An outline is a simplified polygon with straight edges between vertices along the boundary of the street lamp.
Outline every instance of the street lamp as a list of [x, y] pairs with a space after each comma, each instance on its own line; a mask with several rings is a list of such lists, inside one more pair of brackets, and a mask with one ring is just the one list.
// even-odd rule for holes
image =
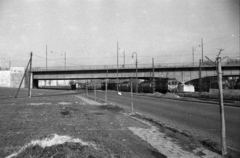
[[48, 61], [47, 56], [47, 44], [46, 47], [46, 70], [47, 68], [47, 59]]
[[137, 62], [138, 64], [137, 59], [137, 53], [135, 52], [132, 53], [132, 58], [133, 58], [135, 53], [136, 57], [136, 93], [138, 92], [137, 89], [138, 91], [137, 78]]
[[125, 49], [123, 52], [123, 66], [122, 66], [124, 69], [125, 65]]
[[194, 47], [192, 47], [192, 51], [193, 59], [193, 67], [194, 65], [194, 49], [195, 51]]
[[108, 84], [107, 86], [108, 74], [108, 66], [106, 65], [105, 64], [104, 69], [106, 66], [107, 70], [106, 74], [105, 87], [105, 101], [107, 104], [107, 90]]

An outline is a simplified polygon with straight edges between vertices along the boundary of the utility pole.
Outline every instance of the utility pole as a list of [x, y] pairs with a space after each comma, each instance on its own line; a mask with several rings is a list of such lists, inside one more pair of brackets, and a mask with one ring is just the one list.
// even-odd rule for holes
[[46, 46], [46, 70], [47, 68], [47, 44]]
[[203, 58], [203, 38], [201, 38], [201, 42], [202, 54], [202, 63], [204, 61]]
[[132, 84], [133, 86], [132, 82], [132, 78], [130, 79], [131, 93], [131, 112], [133, 115], [133, 87]]
[[108, 93], [107, 90], [108, 84], [107, 86], [108, 76], [108, 66], [106, 65], [105, 64], [104, 68], [107, 67], [107, 70], [105, 84], [105, 101], [107, 104], [107, 97]]
[[65, 53], [65, 71], [66, 69], [66, 51]]
[[201, 68], [202, 70], [201, 66], [202, 68], [202, 62], [200, 58], [199, 63], [199, 91], [201, 94], [202, 90], [202, 81], [201, 72], [202, 74], [201, 70], [202, 72]]
[[137, 57], [137, 53], [135, 52], [132, 53], [132, 59], [135, 53], [136, 57], [136, 93], [138, 93], [138, 88], [137, 75], [138, 71], [137, 70], [137, 63], [138, 65]]
[[220, 98], [219, 102], [220, 106], [221, 124], [221, 132], [222, 130], [221, 134], [222, 138], [221, 137], [222, 145], [222, 154], [223, 158], [227, 153], [226, 140], [226, 135], [225, 118], [224, 112], [223, 97], [222, 82], [222, 78], [221, 61], [221, 57], [217, 57], [216, 59], [217, 59], [218, 75], [219, 92], [219, 98], [220, 96], [219, 100]]
[[152, 58], [152, 92], [155, 93], [155, 85], [154, 72], [154, 58]]
[[193, 59], [193, 67], [194, 65], [194, 47], [192, 47], [192, 51]]
[[124, 54], [123, 59], [123, 69], [125, 66], [125, 51], [124, 49], [123, 56]]
[[119, 50], [118, 45], [118, 41], [117, 44], [117, 93], [118, 91], [118, 52]]
[[17, 98], [19, 91], [21, 87], [23, 81], [26, 75], [28, 67], [31, 61], [32, 56], [31, 56], [26, 68], [24, 74], [20, 83], [19, 87], [15, 96], [15, 98]]
[[[221, 60], [220, 54], [223, 49], [220, 49], [219, 54], [217, 56], [216, 60], [217, 66], [218, 85], [219, 87], [219, 99], [220, 111], [221, 127], [221, 137], [222, 151], [221, 149], [222, 153], [222, 157], [224, 158], [227, 153], [226, 138], [226, 132], [225, 117], [224, 110], [223, 97], [222, 80], [222, 73], [221, 62], [225, 57]], [[216, 64], [207, 57], [206, 58], [210, 61], [215, 65], [216, 65]]]
[[31, 71], [32, 67], [32, 53], [31, 51], [30, 58], [30, 64], [29, 77], [29, 87], [28, 94], [30, 99], [31, 97], [31, 90], [32, 80], [32, 76], [30, 75], [32, 75]]

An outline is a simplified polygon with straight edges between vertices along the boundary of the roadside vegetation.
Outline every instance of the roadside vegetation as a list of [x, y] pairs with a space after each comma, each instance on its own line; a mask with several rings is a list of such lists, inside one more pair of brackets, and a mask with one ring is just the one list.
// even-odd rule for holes
[[[138, 157], [137, 147], [130, 147], [134, 143], [138, 144], [140, 149], [144, 146], [149, 149], [148, 153], [150, 157], [152, 149], [148, 148], [146, 143], [138, 140], [135, 136], [129, 133], [127, 135], [125, 130], [120, 130], [119, 116], [116, 112], [120, 110], [115, 108], [91, 106], [87, 105], [82, 101], [73, 96], [75, 92], [41, 90], [33, 91], [33, 98], [27, 98], [27, 90], [21, 90], [18, 98], [13, 98], [17, 89], [5, 88], [0, 88], [0, 157], [15, 158], [47, 157], [60, 158], [70, 157], [75, 158], [83, 158], [128, 157]], [[114, 114], [105, 115], [109, 111], [112, 111], [116, 113]]]

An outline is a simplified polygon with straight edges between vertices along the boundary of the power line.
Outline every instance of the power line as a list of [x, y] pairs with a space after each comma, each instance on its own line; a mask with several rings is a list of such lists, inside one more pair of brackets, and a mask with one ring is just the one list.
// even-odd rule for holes
[[[51, 59], [48, 58], [47, 60], [51, 60], [52, 61], [61, 63], [65, 63], [66, 62], [62, 61]], [[40, 58], [46, 59], [46, 58], [36, 55], [32, 55]], [[70, 63], [66, 63], [71, 65], [82, 66], [80, 65]]]

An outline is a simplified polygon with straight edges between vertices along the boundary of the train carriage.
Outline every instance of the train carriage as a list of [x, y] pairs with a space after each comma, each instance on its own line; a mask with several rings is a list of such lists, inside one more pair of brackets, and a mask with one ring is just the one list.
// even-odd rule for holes
[[144, 81], [144, 82], [140, 84], [140, 91], [145, 93], [160, 92], [162, 93], [173, 92], [177, 91], [177, 87], [179, 82], [175, 79], [173, 78], [158, 78], [154, 79], [154, 81]]

